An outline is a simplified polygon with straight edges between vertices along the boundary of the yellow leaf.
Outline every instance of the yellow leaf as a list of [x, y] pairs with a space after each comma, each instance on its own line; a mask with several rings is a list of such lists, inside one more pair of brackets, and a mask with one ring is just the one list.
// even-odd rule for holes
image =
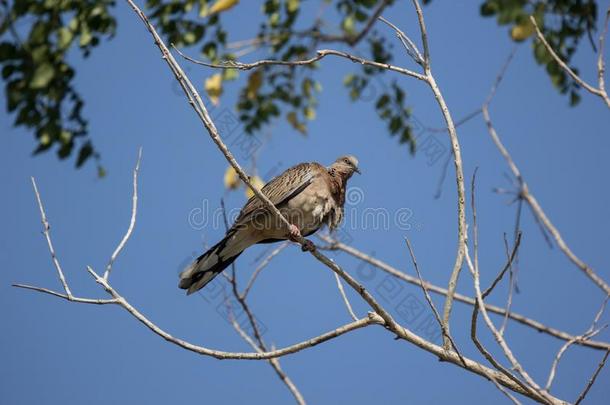
[[246, 89], [246, 94], [247, 98], [251, 100], [255, 98], [262, 84], [262, 72], [259, 70], [257, 70], [248, 77], [248, 81]]
[[354, 18], [350, 15], [351, 16], [347, 16], [342, 22], [342, 25], [343, 31], [350, 35], [354, 34], [355, 30], [355, 22]]
[[526, 19], [522, 24], [513, 26], [510, 33], [512, 39], [516, 41], [524, 41], [534, 33], [534, 27], [530, 20]]
[[232, 8], [239, 3], [239, 0], [217, 0], [209, 9], [206, 14], [206, 16], [210, 16], [214, 14], [223, 12], [228, 10]]
[[298, 121], [298, 119], [297, 115], [295, 111], [292, 111], [288, 113], [286, 117], [288, 122], [293, 126], [293, 128], [300, 132], [301, 134], [306, 135], [307, 131], [306, 126], [302, 123]]
[[316, 116], [316, 110], [310, 107], [305, 107], [303, 111], [304, 116], [309, 120], [314, 120]]
[[[260, 190], [265, 184], [262, 179], [258, 176], [253, 176], [249, 178], [251, 183], [256, 189]], [[254, 192], [248, 187], [246, 187], [246, 194], [248, 198], [250, 198], [254, 196]]]
[[222, 85], [222, 73], [218, 73], [211, 76], [205, 80], [205, 84], [204, 86], [207, 93], [211, 101], [215, 105], [219, 105], [219, 99], [222, 94], [223, 90]]
[[233, 190], [237, 189], [240, 185], [240, 180], [238, 175], [234, 168], [230, 165], [225, 172], [224, 177], [224, 184], [225, 188], [229, 190]]
[[299, 9], [300, 1], [301, 0], [288, 0], [287, 3], [287, 9], [289, 13], [293, 13], [297, 11]]
[[238, 78], [239, 74], [237, 69], [223, 69], [222, 73], [223, 75], [223, 81], [230, 81], [235, 80]]

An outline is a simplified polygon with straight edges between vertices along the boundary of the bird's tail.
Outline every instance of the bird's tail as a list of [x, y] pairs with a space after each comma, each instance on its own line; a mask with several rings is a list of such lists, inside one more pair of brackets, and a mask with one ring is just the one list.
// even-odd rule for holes
[[226, 268], [251, 244], [244, 240], [240, 232], [229, 232], [224, 239], [196, 259], [193, 263], [180, 273], [179, 288], [187, 290], [187, 296], [201, 289]]

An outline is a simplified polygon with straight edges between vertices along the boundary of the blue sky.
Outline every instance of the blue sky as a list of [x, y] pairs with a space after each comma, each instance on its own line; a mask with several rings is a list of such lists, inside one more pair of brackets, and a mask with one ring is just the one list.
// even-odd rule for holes
[[[97, 180], [93, 164], [77, 171], [51, 154], [31, 158], [32, 135], [10, 126], [12, 119], [1, 106], [5, 147], [0, 150], [0, 179], [5, 197], [1, 199], [0, 315], [4, 328], [0, 338], [0, 398], [2, 403], [188, 403], [289, 402], [292, 398], [266, 362], [220, 361], [187, 352], [158, 338], [119, 308], [78, 305], [10, 287], [15, 281], [60, 289], [45, 243], [29, 177], [36, 176], [50, 222], [56, 249], [73, 291], [80, 296], [105, 297], [84, 269], [89, 264], [100, 273], [128, 225], [131, 199], [131, 173], [139, 146], [143, 146], [138, 223], [134, 235], [116, 263], [111, 284], [148, 317], [174, 335], [211, 348], [236, 351], [250, 350], [219, 313], [222, 298], [186, 297], [177, 287], [177, 274], [186, 261], [223, 235], [222, 226], [193, 226], [193, 209], [216, 210], [223, 196], [229, 209], [240, 208], [246, 199], [242, 191], [226, 194], [221, 180], [227, 165], [179, 91], [144, 27], [123, 2], [118, 2], [118, 37], [100, 47], [85, 61], [73, 58], [78, 68], [77, 86], [86, 99], [91, 131], [109, 174]], [[303, 161], [331, 162], [345, 153], [358, 156], [363, 174], [350, 181], [360, 199], [347, 208], [357, 218], [366, 208], [409, 213], [405, 226], [370, 229], [343, 223], [352, 245], [414, 275], [403, 237], [411, 238], [424, 278], [445, 287], [453, 264], [456, 245], [456, 206], [454, 174], [450, 169], [439, 199], [433, 198], [445, 156], [433, 163], [422, 153], [413, 157], [388, 134], [368, 98], [351, 103], [343, 87], [342, 76], [359, 68], [347, 61], [327, 58], [317, 74], [323, 88], [316, 119], [305, 138], [280, 121], [255, 134], [262, 143], [257, 159], [258, 172], [264, 176]], [[573, 109], [553, 88], [544, 70], [533, 62], [529, 42], [520, 46], [491, 108], [493, 121], [533, 192], [574, 251], [609, 281], [607, 253], [610, 197], [607, 181], [610, 115], [599, 98], [583, 93], [582, 102]], [[395, 340], [381, 328], [371, 327], [282, 359], [280, 363], [310, 403], [466, 403], [505, 400], [489, 382], [447, 364], [405, 342]], [[425, 8], [434, 74], [456, 120], [480, 106], [513, 45], [505, 29], [479, 16], [477, 2], [438, 1]], [[266, 341], [280, 347], [315, 336], [350, 321], [329, 270], [291, 245], [263, 272], [251, 293], [251, 306], [264, 327]], [[528, 210], [524, 209], [519, 281], [522, 292], [514, 297], [514, 310], [555, 327], [577, 334], [586, 331], [604, 296], [556, 248], [549, 248]], [[508, 205], [508, 196], [493, 193], [493, 187], [509, 187], [506, 167], [479, 117], [458, 128], [468, 180], [478, 166], [478, 217], [480, 225], [480, 256], [483, 285], [488, 285], [504, 262], [503, 232], [512, 232], [516, 205]], [[510, 322], [506, 337], [525, 368], [542, 384], [561, 342]], [[415, 286], [396, 284], [381, 271], [371, 271], [343, 253], [332, 256], [397, 315], [404, 300], [425, 300]], [[552, 393], [573, 402], [596, 366], [603, 353], [579, 347], [570, 349], [560, 365]], [[428, 127], [442, 126], [442, 117], [429, 89], [413, 79], [388, 75], [373, 88], [380, 89], [394, 76], [403, 84], [417, 121]], [[251, 37], [258, 23], [246, 23], [259, 6], [245, 2], [225, 15], [225, 23], [234, 40]], [[471, 308], [456, 303], [451, 328], [464, 353], [481, 360], [469, 340]], [[400, 2], [383, 14], [416, 39], [416, 21], [410, 5]], [[243, 284], [269, 246], [256, 246], [237, 260], [238, 277]], [[595, 81], [595, 54], [584, 41], [575, 59], [584, 79]], [[606, 368], [589, 394], [588, 403], [599, 404], [610, 395], [609, 372]], [[231, 114], [239, 83], [231, 85], [212, 116]], [[190, 78], [201, 87], [210, 70], [188, 65]], [[472, 295], [472, 279], [465, 270], [457, 290]], [[507, 288], [503, 283], [489, 301], [504, 304]], [[368, 309], [350, 290], [349, 295], [357, 313], [363, 315]], [[423, 132], [421, 140], [439, 139], [449, 153], [447, 137]], [[416, 333], [428, 310], [418, 319], [401, 319]], [[407, 58], [399, 55], [395, 63], [414, 68]], [[485, 333], [482, 340], [491, 348], [494, 341]], [[609, 340], [609, 332], [602, 332], [597, 339]]]

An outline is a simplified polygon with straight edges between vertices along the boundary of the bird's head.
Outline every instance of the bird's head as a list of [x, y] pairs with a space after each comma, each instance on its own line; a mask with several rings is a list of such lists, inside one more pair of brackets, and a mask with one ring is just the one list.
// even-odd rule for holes
[[331, 165], [331, 169], [333, 169], [339, 174], [346, 179], [350, 178], [353, 174], [355, 172], [359, 174], [361, 173], [358, 167], [358, 161], [356, 157], [351, 155], [346, 155], [348, 156], [343, 156], [339, 158]]

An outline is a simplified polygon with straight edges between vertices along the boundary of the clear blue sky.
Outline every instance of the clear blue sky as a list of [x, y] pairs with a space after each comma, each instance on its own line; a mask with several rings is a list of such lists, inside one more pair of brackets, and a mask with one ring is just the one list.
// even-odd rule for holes
[[[266, 362], [221, 361], [187, 352], [158, 338], [119, 308], [78, 305], [10, 287], [16, 281], [60, 289], [44, 240], [29, 177], [36, 176], [50, 221], [56, 249], [73, 291], [80, 296], [105, 297], [84, 269], [87, 264], [101, 272], [128, 224], [131, 198], [131, 173], [139, 145], [143, 146], [139, 216], [136, 231], [114, 268], [111, 283], [147, 316], [174, 335], [215, 349], [250, 351], [216, 310], [223, 300], [186, 297], [177, 287], [177, 272], [190, 256], [221, 237], [224, 230], [210, 225], [198, 230], [189, 225], [189, 212], [206, 204], [214, 211], [225, 194], [222, 177], [227, 164], [178, 90], [148, 33], [123, 2], [118, 2], [119, 29], [116, 39], [98, 48], [87, 61], [73, 58], [78, 68], [77, 86], [86, 99], [91, 131], [109, 174], [99, 181], [92, 164], [79, 171], [48, 154], [33, 158], [31, 134], [12, 128], [2, 100], [0, 125], [5, 146], [0, 149], [1, 215], [0, 312], [4, 332], [0, 336], [0, 402], [10, 404], [51, 403], [217, 403], [290, 402], [292, 397]], [[350, 183], [363, 191], [363, 200], [349, 209], [359, 213], [366, 208], [409, 209], [411, 228], [367, 229], [345, 222], [352, 245], [414, 275], [403, 240], [406, 234], [413, 243], [425, 279], [446, 286], [456, 248], [455, 184], [451, 170], [438, 200], [433, 198], [444, 158], [431, 166], [423, 154], [413, 157], [390, 136], [368, 100], [350, 103], [341, 78], [358, 67], [344, 60], [328, 59], [323, 62], [318, 77], [324, 87], [317, 116], [305, 138], [281, 121], [256, 134], [265, 143], [256, 160], [261, 175], [304, 161], [332, 162], [337, 156], [348, 153], [358, 156], [363, 174]], [[532, 190], [574, 251], [609, 281], [607, 256], [610, 196], [608, 185], [610, 114], [599, 99], [584, 93], [581, 104], [574, 109], [554, 90], [544, 70], [533, 62], [529, 42], [520, 46], [491, 110], [496, 125]], [[381, 328], [372, 327], [280, 360], [309, 403], [465, 403], [506, 401], [489, 382], [447, 364], [405, 342], [395, 340]], [[480, 106], [512, 46], [505, 29], [479, 16], [478, 2], [436, 1], [425, 9], [430, 36], [433, 70], [456, 120]], [[251, 306], [266, 328], [265, 339], [279, 347], [309, 338], [350, 321], [329, 270], [291, 245], [264, 271], [251, 293]], [[556, 248], [549, 249], [528, 210], [524, 209], [519, 281], [522, 292], [514, 297], [514, 310], [574, 334], [586, 331], [603, 296]], [[467, 179], [478, 165], [478, 197], [482, 275], [485, 286], [504, 263], [502, 233], [512, 231], [516, 207], [491, 189], [508, 186], [506, 166], [491, 141], [480, 117], [459, 128]], [[532, 377], [544, 384], [553, 357], [562, 342], [510, 322], [506, 337]], [[574, 401], [603, 353], [578, 347], [571, 349], [560, 364], [553, 394]], [[336, 254], [336, 260], [359, 279], [395, 314], [402, 299], [424, 300], [420, 290], [409, 284], [390, 296], [391, 281], [379, 271], [371, 273], [345, 254]], [[412, 79], [399, 77], [418, 121], [429, 127], [442, 126], [442, 118], [428, 88]], [[248, 38], [258, 27], [248, 22], [259, 6], [245, 1], [223, 18], [233, 40]], [[465, 354], [480, 359], [469, 340], [470, 308], [456, 303], [452, 329]], [[410, 5], [401, 1], [384, 14], [416, 39], [416, 21]], [[268, 246], [254, 247], [236, 261], [240, 280], [245, 281]], [[595, 55], [585, 40], [575, 59], [584, 78], [595, 80]], [[601, 404], [610, 394], [610, 371], [605, 369], [589, 395], [589, 404]], [[231, 111], [239, 85], [230, 85], [218, 111]], [[190, 65], [190, 77], [200, 86], [211, 71]], [[227, 195], [228, 208], [239, 208], [246, 199], [241, 191]], [[464, 271], [458, 290], [472, 295], [472, 278]], [[507, 288], [503, 284], [489, 301], [503, 304]], [[352, 302], [360, 315], [369, 309], [350, 291]], [[419, 320], [404, 321], [406, 326], [417, 330]], [[396, 62], [413, 67], [402, 55]], [[493, 340], [486, 334], [483, 340], [492, 348]], [[610, 334], [604, 331], [597, 338], [609, 340]]]

